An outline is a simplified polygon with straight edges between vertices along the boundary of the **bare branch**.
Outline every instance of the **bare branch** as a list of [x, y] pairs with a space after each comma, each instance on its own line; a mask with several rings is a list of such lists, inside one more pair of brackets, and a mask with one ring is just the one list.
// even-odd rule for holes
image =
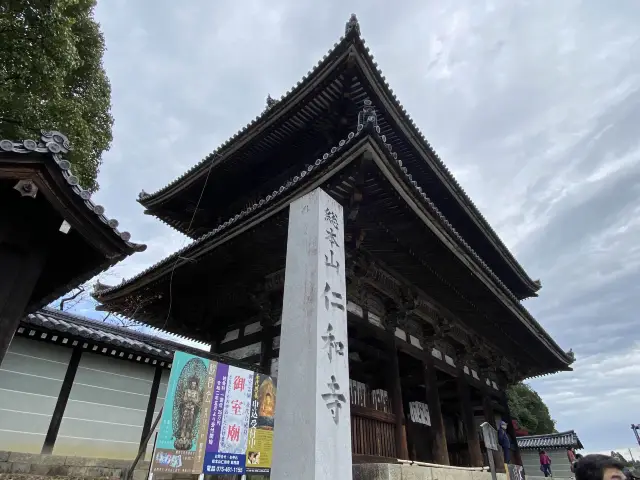
[[59, 306], [59, 311], [64, 311], [64, 304], [75, 299], [80, 295], [85, 292], [85, 287], [86, 286], [82, 285], [78, 287], [77, 286], [78, 290], [74, 295], [61, 299]]

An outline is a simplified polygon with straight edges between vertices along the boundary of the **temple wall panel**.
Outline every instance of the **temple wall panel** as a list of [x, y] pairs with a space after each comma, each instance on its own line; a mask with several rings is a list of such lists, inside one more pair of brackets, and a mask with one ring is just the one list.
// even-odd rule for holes
[[142, 365], [91, 353], [83, 352], [77, 374], [73, 384], [53, 452], [54, 455], [77, 455], [91, 457], [118, 458], [126, 459], [135, 457], [139, 447], [155, 369], [149, 365]]
[[9, 349], [0, 369], [0, 450], [30, 453], [40, 453], [44, 442], [71, 356], [71, 349], [60, 346], [43, 343], [16, 336], [11, 343]]

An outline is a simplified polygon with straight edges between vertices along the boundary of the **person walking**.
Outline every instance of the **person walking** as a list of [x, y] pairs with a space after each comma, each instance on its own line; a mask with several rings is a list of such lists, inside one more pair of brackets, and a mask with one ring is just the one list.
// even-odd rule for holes
[[539, 453], [540, 465], [540, 469], [543, 473], [545, 477], [552, 477], [551, 464], [551, 460], [544, 450], [540, 450]]

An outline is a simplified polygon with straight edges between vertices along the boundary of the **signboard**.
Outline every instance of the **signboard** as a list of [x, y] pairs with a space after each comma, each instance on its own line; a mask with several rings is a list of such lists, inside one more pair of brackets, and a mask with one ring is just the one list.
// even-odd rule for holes
[[275, 381], [271, 377], [181, 352], [175, 352], [152, 466], [153, 473], [218, 474], [270, 474], [276, 393]]
[[486, 449], [491, 450], [498, 451], [498, 445], [497, 432], [495, 428], [487, 422], [481, 423], [481, 428], [484, 442]]
[[507, 480], [525, 480], [525, 474], [523, 466], [512, 464], [505, 464], [505, 469], [507, 476]]

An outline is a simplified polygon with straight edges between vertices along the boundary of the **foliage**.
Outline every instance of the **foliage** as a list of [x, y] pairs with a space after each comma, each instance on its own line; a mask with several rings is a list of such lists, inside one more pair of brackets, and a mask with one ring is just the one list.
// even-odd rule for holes
[[530, 435], [535, 435], [555, 433], [555, 421], [551, 418], [550, 413], [548, 408], [539, 395], [529, 386], [522, 383], [509, 387], [507, 393], [510, 412], [513, 418], [517, 420], [520, 427], [528, 431]]
[[92, 15], [97, 0], [5, 0], [0, 3], [0, 138], [15, 140], [30, 138], [38, 140], [40, 129], [57, 130], [67, 135], [74, 149], [69, 155], [75, 175], [79, 177], [84, 188], [94, 191], [99, 187], [96, 180], [103, 152], [109, 148], [112, 137], [113, 120], [110, 114], [111, 88], [102, 64], [102, 58], [105, 48], [103, 36]]

